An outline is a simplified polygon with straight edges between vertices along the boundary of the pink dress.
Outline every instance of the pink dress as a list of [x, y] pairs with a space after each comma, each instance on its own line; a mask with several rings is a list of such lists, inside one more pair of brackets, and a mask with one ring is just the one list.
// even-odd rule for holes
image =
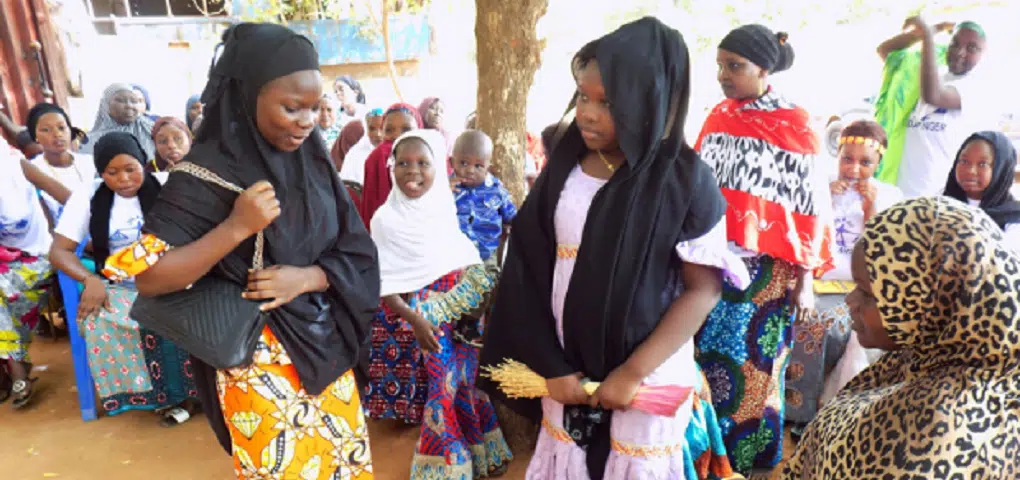
[[[671, 418], [646, 414], [636, 410], [614, 411], [611, 422], [611, 450], [604, 476], [605, 480], [684, 480], [683, 446], [685, 433], [691, 416], [691, 399]], [[556, 208], [554, 222], [558, 249], [553, 281], [552, 304], [561, 346], [563, 342], [562, 323], [564, 304], [587, 214], [594, 196], [607, 181], [587, 175], [577, 166], [568, 177]], [[543, 415], [542, 425], [535, 453], [527, 470], [527, 478], [534, 480], [585, 480], [589, 478], [584, 451], [575, 444], [563, 427], [563, 405], [547, 397], [542, 399]], [[684, 261], [720, 268], [733, 283], [745, 285], [750, 281], [742, 262], [727, 249], [724, 216], [708, 234], [694, 240], [680, 243], [677, 247], [677, 255]], [[644, 383], [694, 386], [699, 380], [694, 357], [694, 342], [689, 341], [646, 379]]]

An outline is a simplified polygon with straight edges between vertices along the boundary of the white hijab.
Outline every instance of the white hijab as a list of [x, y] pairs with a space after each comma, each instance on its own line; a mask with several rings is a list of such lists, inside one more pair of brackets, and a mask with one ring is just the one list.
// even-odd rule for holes
[[415, 292], [453, 271], [482, 262], [476, 247], [460, 229], [454, 197], [445, 178], [436, 168], [445, 162], [445, 140], [439, 132], [431, 130], [414, 130], [400, 136], [395, 142], [389, 162], [391, 179], [398, 147], [405, 139], [418, 138], [425, 142], [433, 153], [432, 169], [436, 173], [432, 186], [420, 198], [412, 199], [405, 195], [395, 183], [387, 199], [371, 219], [371, 235], [378, 249], [381, 279], [381, 296]]

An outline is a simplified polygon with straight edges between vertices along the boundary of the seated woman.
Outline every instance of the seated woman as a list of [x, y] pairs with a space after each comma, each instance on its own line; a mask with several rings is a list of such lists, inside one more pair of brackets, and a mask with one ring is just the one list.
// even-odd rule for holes
[[[48, 103], [39, 103], [30, 110], [27, 119], [27, 129], [33, 141], [40, 144], [44, 152], [31, 159], [32, 164], [62, 184], [71, 192], [92, 184], [96, 176], [93, 158], [89, 155], [72, 151], [72, 141], [79, 138], [84, 138], [84, 133], [72, 125], [68, 114], [59, 106]], [[67, 198], [59, 199], [43, 192], [41, 195], [50, 216], [54, 221], [58, 218]]]
[[179, 162], [190, 152], [192, 141], [191, 131], [185, 123], [175, 117], [165, 116], [159, 118], [153, 127], [151, 136], [156, 145], [156, 157], [146, 163], [146, 171], [151, 173], [166, 171]]
[[[369, 399], [369, 413], [375, 418], [395, 418], [423, 425], [411, 467], [411, 479], [448, 478], [468, 479], [499, 475], [509, 465], [512, 455], [498, 425], [491, 402], [473, 384], [478, 371], [478, 351], [472, 344], [479, 336], [478, 322], [461, 329], [463, 313], [436, 308], [421, 309], [422, 303], [435, 294], [448, 294], [464, 277], [486, 271], [472, 242], [460, 231], [453, 195], [440, 173], [446, 157], [446, 142], [438, 131], [418, 130], [403, 135], [395, 141], [391, 162], [395, 187], [372, 220], [372, 237], [379, 250], [381, 294], [385, 308], [373, 322]], [[481, 288], [462, 295], [458, 304], [477, 303]], [[492, 277], [487, 292], [495, 284]]]
[[[84, 285], [77, 314], [77, 320], [88, 347], [89, 365], [100, 397], [102, 409], [110, 416], [131, 410], [155, 410], [161, 413], [163, 426], [172, 426], [186, 421], [192, 413], [187, 400], [196, 398], [197, 394], [187, 354], [171, 343], [133, 321], [128, 314], [136, 295], [133, 278], [105, 278], [98, 273], [108, 257], [139, 240], [144, 214], [155, 202], [167, 174], [146, 174], [143, 166], [144, 150], [136, 138], [125, 132], [110, 132], [96, 143], [94, 156], [96, 169], [101, 175], [90, 188], [79, 190], [72, 194], [57, 225], [50, 257], [54, 266]], [[97, 272], [85, 267], [75, 253], [80, 243], [91, 237]]]
[[144, 115], [145, 109], [144, 99], [135, 90], [130, 84], [114, 83], [105, 90], [99, 107], [94, 125], [88, 133], [89, 141], [81, 145], [79, 151], [83, 153], [92, 154], [96, 144], [103, 136], [111, 132], [125, 132], [133, 135], [141, 144], [145, 153], [145, 158], [139, 160], [146, 162], [155, 156], [155, 145], [150, 134], [155, 122]]
[[51, 267], [45, 255], [52, 241], [42, 205], [37, 199], [36, 188], [22, 171], [38, 174], [30, 164], [22, 158], [22, 154], [9, 145], [0, 136], [0, 163], [8, 171], [0, 177], [0, 404], [14, 396], [13, 407], [17, 409], [27, 406], [32, 399], [31, 361], [28, 350], [32, 340], [32, 333], [39, 319], [40, 306], [44, 304], [51, 279]]
[[958, 154], [944, 192], [945, 195], [970, 204], [985, 211], [1005, 233], [1005, 244], [1020, 252], [1020, 203], [1013, 196], [1010, 190], [1013, 186], [1017, 164], [1017, 152], [1009, 138], [1001, 132], [985, 131], [971, 135], [964, 143]]
[[[881, 354], [881, 350], [865, 351], [850, 328], [850, 314], [844, 298], [853, 288], [850, 264], [851, 251], [863, 231], [865, 221], [903, 199], [898, 187], [873, 179], [887, 146], [887, 136], [882, 126], [871, 120], [858, 120], [847, 125], [840, 134], [838, 156], [838, 178], [830, 184], [835, 234], [832, 252], [834, 268], [815, 281], [816, 310], [794, 324], [794, 343], [786, 376], [786, 420], [803, 426], [812, 420], [819, 408], [858, 373]], [[803, 430], [798, 426], [793, 429], [795, 435]]]
[[777, 475], [780, 480], [910, 478], [1020, 478], [1020, 465], [1016, 460], [1016, 439], [1020, 437], [1020, 406], [1017, 402], [1020, 310], [1020, 255], [1005, 248], [1000, 228], [983, 213], [942, 197], [909, 200], [872, 217], [853, 252], [851, 267], [856, 288], [846, 298], [861, 345], [890, 351], [858, 376], [818, 413], [787, 463]]

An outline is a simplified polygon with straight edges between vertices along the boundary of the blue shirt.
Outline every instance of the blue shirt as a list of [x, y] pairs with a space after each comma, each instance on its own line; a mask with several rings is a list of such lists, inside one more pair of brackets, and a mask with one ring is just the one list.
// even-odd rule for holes
[[488, 259], [498, 248], [504, 225], [510, 224], [517, 212], [508, 192], [499, 180], [489, 173], [484, 182], [476, 187], [459, 186], [459, 191], [455, 193], [455, 197], [460, 228], [477, 247], [483, 261]]

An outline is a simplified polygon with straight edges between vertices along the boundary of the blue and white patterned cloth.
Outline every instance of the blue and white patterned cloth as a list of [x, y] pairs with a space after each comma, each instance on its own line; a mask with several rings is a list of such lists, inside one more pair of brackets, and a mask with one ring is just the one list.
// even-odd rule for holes
[[489, 173], [484, 182], [476, 187], [459, 186], [459, 191], [455, 193], [455, 198], [459, 223], [461, 229], [476, 246], [483, 261], [488, 259], [498, 248], [504, 225], [509, 225], [518, 211], [513, 203], [508, 192], [501, 182]]

